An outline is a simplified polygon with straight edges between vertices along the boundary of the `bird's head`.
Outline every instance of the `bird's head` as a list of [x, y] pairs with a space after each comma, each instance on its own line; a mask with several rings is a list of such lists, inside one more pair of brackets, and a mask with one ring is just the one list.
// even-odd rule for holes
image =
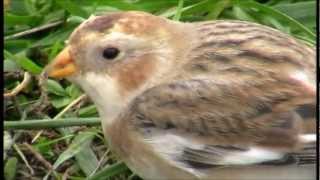
[[120, 13], [113, 13], [101, 16], [95, 16], [91, 17], [80, 25], [71, 35], [66, 47], [53, 61], [46, 69], [48, 76], [56, 78], [66, 78], [81, 86], [84, 90], [98, 106], [105, 108], [104, 104], [119, 106], [124, 103], [151, 84], [157, 82], [157, 78], [166, 74], [182, 50], [185, 43], [181, 41], [176, 41], [177, 37], [184, 33], [179, 32], [180, 24], [175, 22], [146, 13], [140, 12], [122, 12]]

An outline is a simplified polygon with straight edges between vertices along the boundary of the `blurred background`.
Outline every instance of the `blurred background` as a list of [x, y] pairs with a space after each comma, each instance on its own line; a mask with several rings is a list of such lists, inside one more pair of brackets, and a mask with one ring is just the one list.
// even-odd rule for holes
[[[64, 46], [67, 39], [73, 29], [90, 16], [102, 14], [106, 12], [135, 10], [148, 12], [178, 21], [188, 22], [221, 19], [234, 19], [254, 22], [270, 26], [292, 35], [311, 45], [316, 45], [316, 0], [310, 0], [89, 0], [4, 0], [4, 58], [3, 62], [4, 68], [3, 74], [4, 82], [4, 105], [3, 114], [5, 123], [4, 138], [4, 171], [6, 180], [23, 179], [71, 179], [75, 180], [90, 179], [110, 179], [114, 180], [141, 179], [134, 174], [110, 152], [99, 125], [99, 119], [95, 106], [83, 93], [78, 87], [64, 80], [60, 81], [51, 80], [45, 81], [41, 78], [41, 73], [46, 64], [50, 62]], [[62, 129], [61, 127], [71, 122], [78, 125]], [[49, 120], [56, 123], [49, 124], [40, 120]]]

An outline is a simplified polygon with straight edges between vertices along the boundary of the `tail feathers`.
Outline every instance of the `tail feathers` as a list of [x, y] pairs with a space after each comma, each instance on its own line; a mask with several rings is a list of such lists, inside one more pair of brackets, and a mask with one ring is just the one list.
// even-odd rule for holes
[[270, 161], [262, 163], [264, 165], [282, 166], [283, 165], [310, 165], [315, 164], [317, 159], [316, 146], [316, 138], [317, 138], [316, 134], [307, 134], [299, 136], [301, 140], [304, 144], [304, 145], [302, 149], [296, 152], [289, 153], [285, 155], [280, 159], [272, 161]]
[[303, 149], [297, 152], [291, 154], [297, 161], [297, 165], [315, 164], [317, 159], [317, 154], [316, 150], [317, 150], [316, 146], [316, 142], [314, 140], [313, 142], [306, 143]]

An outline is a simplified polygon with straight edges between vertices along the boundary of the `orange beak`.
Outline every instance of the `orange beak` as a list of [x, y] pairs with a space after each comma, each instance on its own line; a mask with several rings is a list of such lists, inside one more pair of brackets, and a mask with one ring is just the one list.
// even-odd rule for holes
[[62, 50], [48, 67], [48, 68], [46, 71], [49, 77], [56, 78], [64, 78], [71, 75], [75, 73], [76, 69], [76, 67], [73, 60], [70, 55], [69, 51], [69, 47], [67, 46], [66, 48]]

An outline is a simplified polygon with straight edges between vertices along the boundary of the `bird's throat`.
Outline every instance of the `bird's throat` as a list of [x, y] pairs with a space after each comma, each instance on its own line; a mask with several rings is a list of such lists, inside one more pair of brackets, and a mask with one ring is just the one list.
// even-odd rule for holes
[[91, 72], [79, 76], [75, 78], [76, 83], [80, 85], [81, 87], [96, 105], [100, 116], [102, 119], [102, 124], [105, 125], [112, 124], [113, 122], [119, 114], [126, 106], [128, 104], [125, 97], [121, 96], [116, 83], [111, 77], [105, 74], [99, 74]]

